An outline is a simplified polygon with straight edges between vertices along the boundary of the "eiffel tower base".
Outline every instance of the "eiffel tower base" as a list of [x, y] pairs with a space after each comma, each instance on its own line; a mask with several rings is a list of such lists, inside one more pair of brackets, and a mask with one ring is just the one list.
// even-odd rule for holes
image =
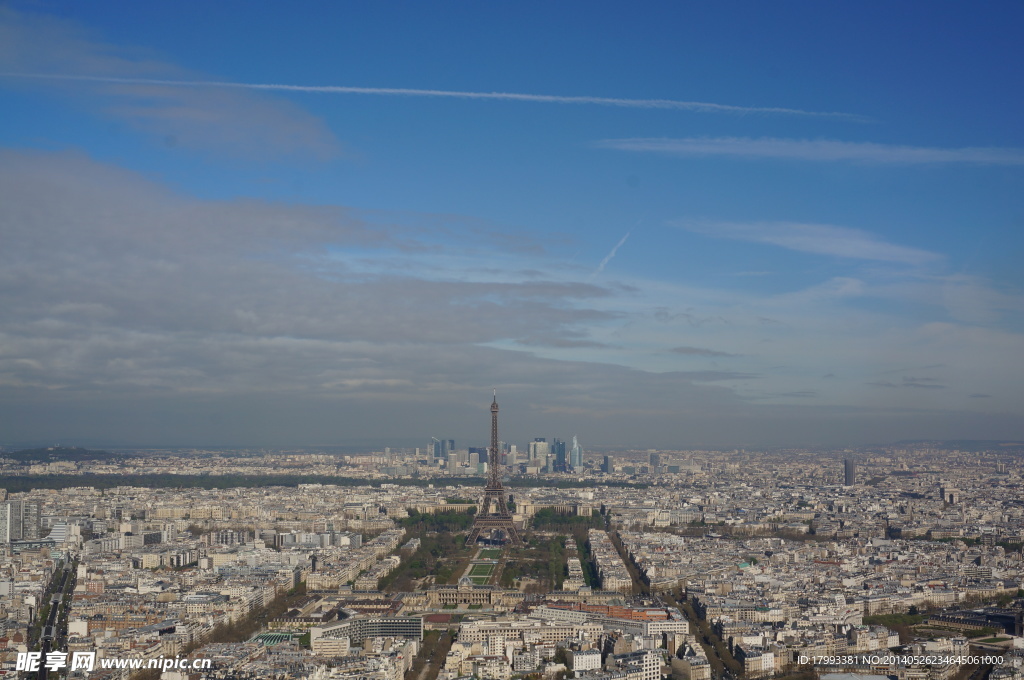
[[467, 545], [475, 545], [481, 537], [489, 538], [494, 536], [496, 531], [503, 534], [505, 542], [519, 546], [523, 544], [520, 534], [513, 521], [511, 516], [492, 515], [485, 518], [478, 518], [475, 522], [467, 540]]
[[[504, 541], [520, 547], [523, 543], [522, 539], [505, 502], [504, 491], [499, 482], [497, 486], [488, 486], [485, 490], [485, 494], [482, 500], [480, 511], [476, 517], [471, 531], [467, 540], [467, 545], [474, 545], [482, 536], [492, 537], [498, 532], [504, 535]], [[495, 513], [490, 512], [493, 503]]]

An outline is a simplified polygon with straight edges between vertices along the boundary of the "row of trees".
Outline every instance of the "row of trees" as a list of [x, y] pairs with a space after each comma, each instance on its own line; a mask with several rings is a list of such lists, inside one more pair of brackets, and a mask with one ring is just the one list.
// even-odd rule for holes
[[450, 511], [437, 513], [421, 513], [414, 509], [408, 510], [409, 516], [399, 520], [400, 524], [407, 529], [409, 534], [416, 536], [432, 532], [442, 532], [453, 533], [466, 532], [473, 524], [475, 512], [475, 507], [465, 512]]
[[504, 587], [513, 587], [518, 579], [527, 578], [536, 582], [527, 589], [540, 592], [545, 590], [560, 589], [566, 575], [566, 558], [564, 536], [546, 536], [530, 533], [525, 536], [525, 546], [515, 553], [515, 559], [507, 559], [504, 564], [499, 584]]
[[[359, 478], [340, 477], [321, 475], [211, 475], [203, 473], [196, 475], [155, 474], [97, 475], [93, 474], [75, 475], [58, 474], [11, 476], [0, 480], [0, 487], [11, 493], [30, 491], [36, 489], [60, 489], [77, 486], [86, 486], [102, 490], [124, 485], [154, 488], [191, 488], [214, 489], [267, 487], [296, 487], [301, 484], [320, 484], [342, 486], [380, 486], [383, 482]], [[387, 479], [388, 484], [407, 486], [425, 487], [434, 484], [436, 480], [425, 478]], [[543, 485], [558, 488], [589, 488], [591, 484], [576, 480], [545, 480]], [[508, 487], [531, 487], [537, 484], [537, 479], [513, 478], [503, 483]], [[458, 480], [468, 486], [483, 486], [486, 480], [479, 477], [465, 477]], [[648, 485], [623, 482], [605, 482], [604, 486], [636, 488], [647, 488]]]
[[443, 584], [448, 583], [455, 574], [455, 569], [458, 562], [452, 558], [458, 555], [460, 550], [464, 550], [463, 537], [447, 533], [438, 533], [430, 536], [423, 535], [419, 536], [421, 542], [419, 548], [393, 571], [379, 581], [379, 590], [391, 592], [408, 592], [415, 588], [414, 580], [433, 575], [436, 583]]
[[446, 656], [450, 650], [453, 640], [453, 635], [451, 631], [442, 632], [434, 630], [425, 633], [420, 652], [416, 657], [412, 666], [405, 676], [406, 680], [420, 680], [421, 676], [426, 673], [424, 680], [435, 680], [444, 664]]
[[408, 517], [400, 519], [399, 523], [406, 528], [408, 536], [420, 539], [420, 546], [411, 556], [407, 556], [397, 568], [379, 581], [379, 589], [391, 592], [405, 592], [415, 589], [414, 581], [433, 574], [436, 583], [445, 584], [453, 580], [462, 564], [461, 558], [469, 556], [464, 544], [464, 534], [472, 525], [475, 513], [475, 508], [465, 512], [450, 511], [431, 514], [410, 510]]
[[604, 517], [600, 514], [588, 516], [572, 515], [557, 512], [550, 508], [544, 508], [534, 514], [531, 521], [534, 529], [541, 531], [554, 531], [568, 533], [578, 527], [585, 529], [593, 528], [598, 529], [603, 528], [605, 524]]
[[53, 574], [45, 587], [35, 621], [29, 628], [28, 635], [28, 641], [29, 647], [35, 649], [40, 640], [45, 623], [48, 619], [53, 596], [60, 584], [63, 574], [63, 561], [57, 561], [55, 565]]
[[262, 630], [268, 621], [283, 615], [293, 606], [306, 598], [305, 582], [301, 582], [297, 587], [284, 594], [278, 594], [272, 601], [262, 608], [251, 611], [239, 621], [231, 624], [221, 623], [214, 627], [207, 638], [202, 642], [196, 642], [186, 648], [185, 655], [204, 644], [243, 642]]

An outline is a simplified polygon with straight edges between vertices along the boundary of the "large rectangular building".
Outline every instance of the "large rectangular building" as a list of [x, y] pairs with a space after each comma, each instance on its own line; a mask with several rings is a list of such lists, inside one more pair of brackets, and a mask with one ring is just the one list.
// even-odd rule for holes
[[9, 543], [22, 540], [33, 540], [39, 538], [39, 530], [40, 524], [39, 507], [37, 503], [20, 500], [13, 500], [0, 504], [0, 543]]
[[422, 641], [423, 637], [423, 617], [381, 617], [375, 616], [369, 617], [357, 616], [324, 626], [315, 626], [310, 629], [311, 644], [322, 638], [329, 639], [348, 638], [352, 644], [361, 644], [366, 638], [389, 637], [409, 638]]
[[844, 486], [852, 486], [856, 484], [856, 464], [852, 459], [846, 458], [844, 461]]

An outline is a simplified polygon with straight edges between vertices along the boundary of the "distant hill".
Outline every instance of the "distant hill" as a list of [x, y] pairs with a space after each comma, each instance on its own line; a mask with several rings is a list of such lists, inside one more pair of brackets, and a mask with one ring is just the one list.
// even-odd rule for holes
[[1006, 440], [904, 440], [896, 442], [892, 446], [907, 447], [917, 447], [964, 451], [969, 452], [996, 451], [1010, 453], [1024, 453], [1024, 441]]
[[94, 451], [76, 447], [48, 447], [5, 453], [0, 453], [0, 458], [10, 459], [25, 464], [44, 463], [66, 461], [78, 462], [89, 461], [107, 461], [140, 457], [136, 454], [130, 453], [113, 453], [105, 451]]

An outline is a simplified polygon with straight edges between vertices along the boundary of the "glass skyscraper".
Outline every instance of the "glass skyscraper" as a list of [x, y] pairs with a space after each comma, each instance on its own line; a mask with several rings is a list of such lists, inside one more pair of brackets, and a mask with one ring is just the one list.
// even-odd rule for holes
[[573, 435], [573, 444], [570, 451], [569, 464], [572, 471], [578, 471], [582, 469], [582, 450], [578, 442], [577, 436]]

